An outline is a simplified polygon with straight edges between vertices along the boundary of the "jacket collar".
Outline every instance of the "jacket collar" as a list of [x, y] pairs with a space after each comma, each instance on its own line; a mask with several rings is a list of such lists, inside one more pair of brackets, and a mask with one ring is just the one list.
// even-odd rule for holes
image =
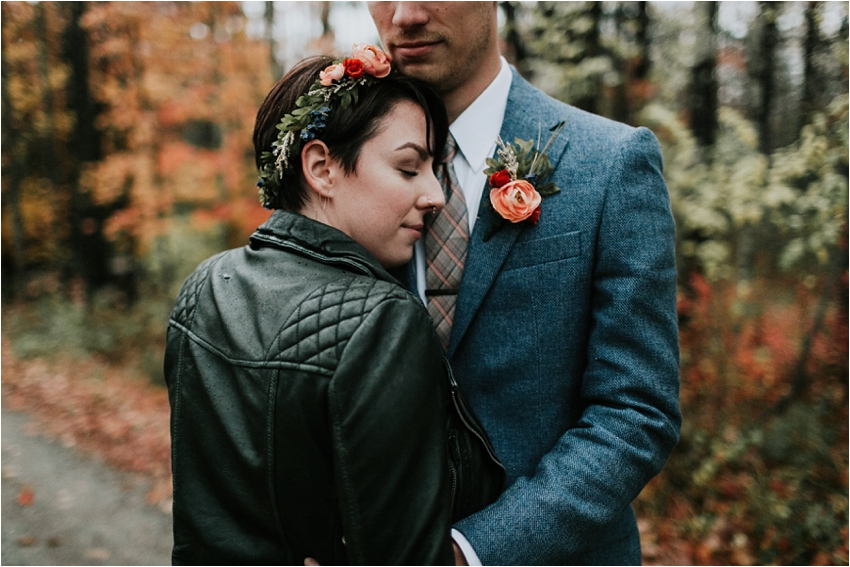
[[400, 285], [398, 281], [389, 274], [365, 248], [345, 234], [337, 229], [299, 214], [282, 210], [276, 210], [265, 223], [258, 228], [250, 237], [250, 246], [255, 249], [269, 246], [301, 255], [322, 263], [336, 266], [358, 273]]

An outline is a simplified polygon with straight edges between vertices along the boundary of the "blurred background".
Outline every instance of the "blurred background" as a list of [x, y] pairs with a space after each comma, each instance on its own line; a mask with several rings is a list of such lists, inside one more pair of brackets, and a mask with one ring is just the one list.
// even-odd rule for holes
[[[636, 501], [646, 564], [848, 564], [848, 3], [840, 2], [499, 2], [503, 54], [527, 79], [552, 96], [589, 111], [653, 130], [660, 140], [677, 228], [683, 427], [681, 441], [666, 467]], [[256, 110], [275, 81], [302, 56], [320, 53], [339, 54], [355, 41], [380, 43], [364, 2], [2, 2], [2, 388], [4, 409], [23, 410], [64, 443], [98, 455], [112, 467], [152, 478], [147, 503], [169, 510], [168, 409], [161, 372], [166, 322], [181, 283], [200, 261], [223, 249], [240, 246], [268, 214], [258, 203], [251, 136]], [[16, 505], [31, 503], [22, 489]]]

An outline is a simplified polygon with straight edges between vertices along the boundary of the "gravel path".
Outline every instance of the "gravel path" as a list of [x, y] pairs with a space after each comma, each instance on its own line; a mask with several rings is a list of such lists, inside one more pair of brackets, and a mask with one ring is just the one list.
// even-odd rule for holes
[[170, 508], [147, 505], [144, 498], [149, 485], [144, 477], [112, 470], [95, 457], [81, 455], [61, 444], [30, 432], [29, 419], [25, 414], [3, 409], [2, 415], [2, 548], [0, 559], [3, 565], [169, 565], [172, 541]]

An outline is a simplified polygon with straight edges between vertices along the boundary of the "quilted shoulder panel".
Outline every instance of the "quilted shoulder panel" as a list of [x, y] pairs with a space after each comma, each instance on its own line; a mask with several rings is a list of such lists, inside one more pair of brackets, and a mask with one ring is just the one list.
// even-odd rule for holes
[[215, 255], [202, 262], [187, 279], [182, 286], [177, 298], [170, 318], [186, 326], [190, 323], [195, 311], [198, 296], [212, 269], [216, 262], [227, 253], [226, 251]]
[[335, 281], [317, 289], [306, 298], [282, 327], [278, 335], [277, 345], [278, 353], [274, 358], [292, 361], [333, 372], [349, 340], [369, 313], [384, 301], [391, 299], [410, 299], [409, 294], [398, 286], [387, 282], [363, 277], [353, 277]]

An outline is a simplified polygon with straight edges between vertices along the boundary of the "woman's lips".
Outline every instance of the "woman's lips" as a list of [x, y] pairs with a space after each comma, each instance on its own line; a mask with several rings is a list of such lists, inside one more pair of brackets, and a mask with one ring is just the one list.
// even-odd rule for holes
[[421, 238], [423, 229], [425, 224], [417, 224], [415, 225], [403, 225], [403, 227], [411, 232], [415, 237], [417, 239]]

